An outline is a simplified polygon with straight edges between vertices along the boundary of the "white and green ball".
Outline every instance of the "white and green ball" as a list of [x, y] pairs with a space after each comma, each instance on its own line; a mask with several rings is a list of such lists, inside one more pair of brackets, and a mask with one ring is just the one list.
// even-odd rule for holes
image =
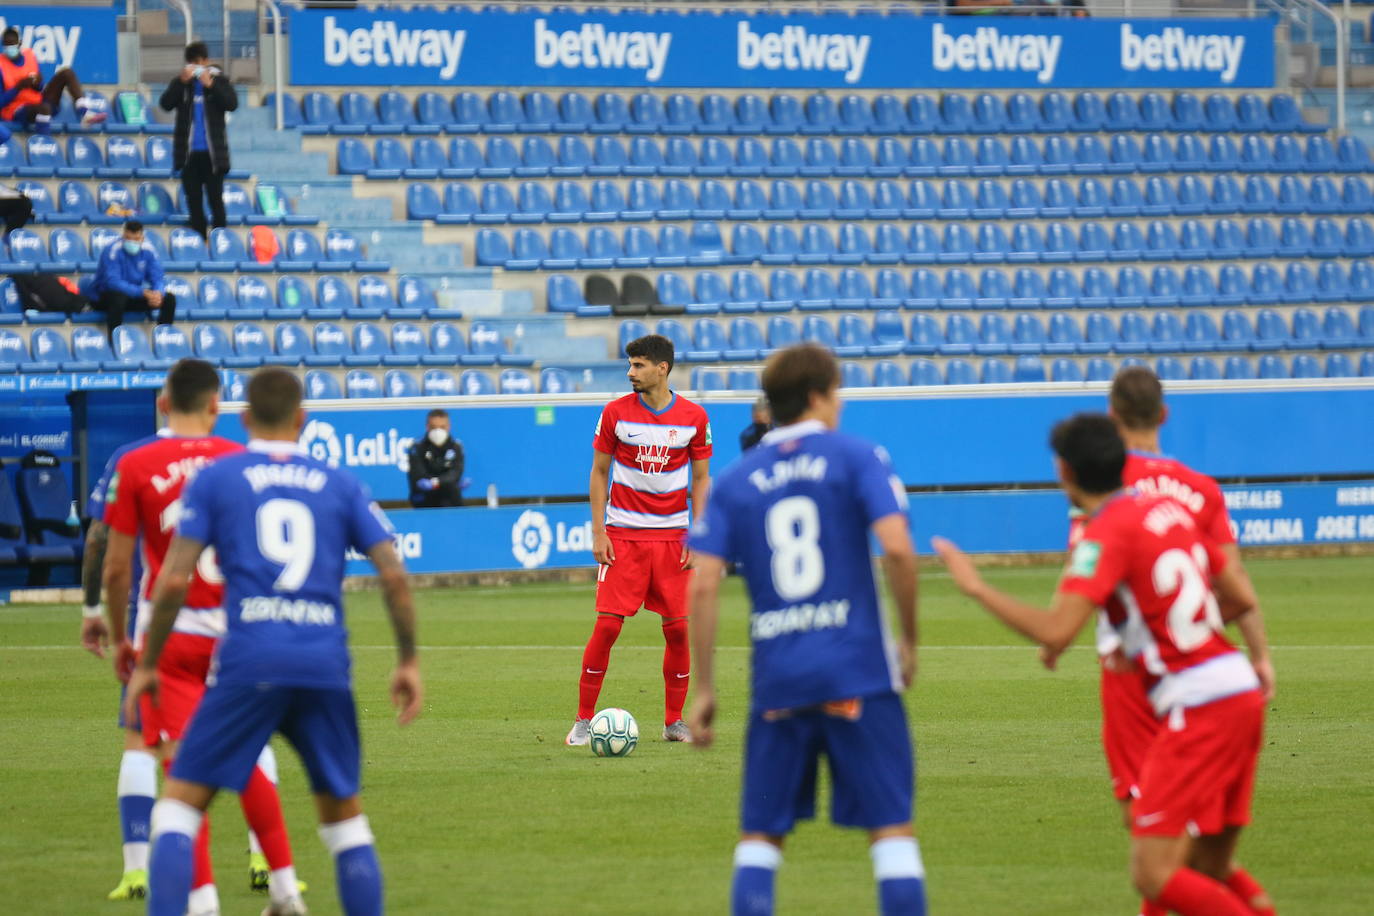
[[596, 713], [590, 723], [590, 746], [593, 753], [600, 757], [623, 757], [629, 755], [636, 747], [639, 735], [637, 723], [633, 715], [624, 709], [611, 707], [604, 709]]

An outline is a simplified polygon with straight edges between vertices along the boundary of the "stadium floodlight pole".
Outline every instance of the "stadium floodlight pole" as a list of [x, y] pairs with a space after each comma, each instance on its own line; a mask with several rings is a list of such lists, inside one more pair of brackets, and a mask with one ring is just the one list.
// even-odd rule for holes
[[275, 109], [276, 131], [284, 131], [283, 67], [282, 36], [282, 23], [280, 9], [275, 0], [260, 0], [268, 7], [273, 19], [274, 74], [275, 90]]

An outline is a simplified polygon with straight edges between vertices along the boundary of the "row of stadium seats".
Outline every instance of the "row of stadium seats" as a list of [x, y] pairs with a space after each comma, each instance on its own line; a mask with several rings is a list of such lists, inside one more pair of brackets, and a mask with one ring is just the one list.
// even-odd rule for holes
[[388, 370], [379, 383], [376, 374], [362, 370], [351, 370], [346, 373], [342, 387], [332, 373], [316, 370], [307, 371], [303, 382], [308, 399], [366, 398], [440, 397], [524, 394], [531, 394], [537, 391], [550, 394], [570, 393], [574, 390], [570, 376], [564, 369], [546, 368], [540, 374], [538, 385], [528, 372], [517, 369], [504, 369], [494, 383], [489, 373], [478, 370], [465, 370], [457, 377], [444, 370], [434, 369], [426, 371], [418, 382], [411, 373], [401, 370]]
[[[395, 291], [380, 277], [366, 275], [359, 278], [355, 289], [336, 276], [323, 276], [313, 283], [294, 275], [277, 278], [275, 299], [272, 288], [261, 276], [241, 276], [233, 286], [218, 276], [203, 276], [194, 282], [176, 275], [167, 276], [166, 289], [178, 298], [178, 318], [211, 321], [219, 320], [296, 319], [380, 318], [415, 319], [424, 317], [461, 318], [459, 311], [439, 307], [434, 291], [423, 277], [405, 275], [398, 278]], [[69, 316], [63, 313], [24, 312], [10, 278], [0, 279], [0, 324], [61, 324], [70, 319], [78, 323], [104, 323], [104, 313], [91, 311]]]
[[[22, 177], [53, 177], [170, 178], [173, 174], [173, 154], [172, 141], [166, 137], [156, 136], [148, 138], [142, 148], [134, 141], [122, 136], [110, 136], [103, 146], [94, 139], [84, 136], [70, 136], [64, 144], [50, 136], [32, 134], [22, 141], [17, 134], [10, 142], [0, 145], [0, 174]], [[230, 170], [228, 177], [234, 179], [247, 178], [247, 173], [242, 170]]]
[[[156, 229], [144, 228], [145, 242], [158, 256], [164, 270], [181, 271], [199, 270], [216, 272], [331, 271], [386, 272], [391, 269], [388, 261], [368, 258], [365, 248], [352, 233], [334, 228], [325, 233], [323, 245], [314, 232], [299, 228], [287, 232], [284, 245], [269, 228], [257, 227], [253, 232], [259, 236], [271, 235], [277, 253], [264, 252], [260, 261], [256, 243], [251, 251], [237, 231], [226, 228], [211, 229], [209, 246], [193, 229], [174, 226], [165, 241]], [[88, 242], [71, 229], [54, 229], [46, 241], [35, 232], [23, 228], [12, 231], [0, 248], [0, 273], [95, 271], [99, 256], [122, 236], [114, 227], [91, 229]]]
[[619, 233], [598, 225], [581, 232], [562, 226], [547, 234], [535, 229], [517, 228], [509, 238], [503, 230], [478, 229], [475, 242], [476, 264], [514, 270], [640, 268], [762, 263], [766, 265], [815, 264], [894, 264], [1041, 263], [1268, 258], [1306, 258], [1365, 257], [1374, 255], [1374, 227], [1361, 217], [1341, 221], [1319, 216], [1311, 225], [1299, 218], [1284, 217], [1276, 231], [1272, 222], [1256, 216], [1243, 225], [1233, 220], [1186, 220], [1177, 228], [1162, 220], [1150, 221], [1143, 233], [1136, 223], [1120, 222], [1110, 229], [1095, 221], [1081, 224], [1077, 233], [1068, 223], [1050, 222], [1043, 233], [1031, 222], [1012, 224], [1010, 239], [1001, 223], [984, 223], [971, 229], [961, 223], [946, 224], [942, 232], [928, 223], [915, 223], [906, 231], [893, 223], [877, 223], [871, 236], [865, 226], [844, 222], [833, 235], [825, 224], [807, 223], [798, 230], [783, 223], [760, 228], [746, 222], [732, 225], [728, 246], [717, 221], [698, 221], [687, 229], [665, 224], [657, 233], [633, 224]]
[[[338, 100], [319, 91], [283, 98], [285, 121], [309, 134], [564, 133], [725, 134], [964, 134], [1168, 131], [1249, 132], [1322, 132], [1326, 126], [1306, 123], [1292, 96], [1275, 94], [1268, 102], [1249, 92], [1234, 100], [1218, 93], [1201, 100], [1192, 92], [1177, 92], [1171, 100], [1159, 92], [1147, 92], [1137, 100], [1122, 91], [1103, 96], [1086, 90], [1071, 98], [1060, 92], [1047, 92], [1038, 100], [1026, 93], [1014, 93], [1004, 101], [993, 94], [944, 93], [939, 99], [921, 92], [902, 100], [889, 93], [870, 99], [849, 93], [838, 100], [819, 92], [803, 98], [779, 92], [767, 100], [753, 93], [732, 99], [712, 92], [697, 99], [680, 92], [662, 96], [643, 91], [627, 99], [618, 92], [602, 92], [592, 101], [579, 91], [565, 92], [557, 99], [537, 89], [520, 95], [498, 90], [484, 98], [471, 90], [460, 92], [450, 100], [435, 92], [421, 92], [413, 101], [394, 89], [372, 99], [357, 91], [344, 92]], [[268, 94], [263, 105], [274, 106], [275, 94]]]
[[[141, 182], [134, 191], [121, 182], [109, 181], [99, 183], [93, 196], [90, 186], [78, 180], [66, 180], [59, 185], [55, 197], [47, 186], [31, 179], [17, 183], [17, 189], [28, 197], [33, 205], [33, 222], [49, 224], [115, 224], [125, 221], [124, 212], [133, 211], [139, 220], [152, 225], [167, 223], [184, 224], [188, 221], [185, 193], [179, 183], [174, 194], [161, 184]], [[251, 193], [240, 184], [229, 182], [224, 185], [223, 199], [227, 222], [234, 224], [269, 225], [315, 225], [319, 217], [296, 214], [291, 203], [277, 185], [258, 184]]]
[[[1335, 262], [1319, 263], [1315, 277], [1307, 264], [1289, 264], [1283, 272], [1267, 262], [1255, 265], [1248, 276], [1238, 265], [1222, 265], [1216, 279], [1202, 266], [1188, 266], [1181, 279], [1173, 267], [1157, 265], [1148, 277], [1136, 267], [1121, 267], [1113, 275], [1102, 268], [1087, 268], [1080, 277], [1065, 268], [1053, 268], [1047, 279], [1034, 269], [1020, 268], [1011, 276], [997, 268], [984, 268], [977, 277], [960, 267], [941, 273], [921, 267], [906, 275], [892, 268], [877, 271], [874, 277], [852, 267], [833, 273], [813, 268], [800, 273], [778, 268], [765, 277], [748, 270], [738, 270], [727, 276], [703, 270], [690, 279], [667, 271], [656, 278], [657, 313], [671, 310], [692, 314], [815, 311], [844, 308], [935, 310], [988, 309], [1194, 307], [1352, 302], [1374, 302], [1374, 263], [1354, 261], [1347, 276]], [[612, 313], [610, 306], [588, 304], [580, 285], [569, 275], [553, 274], [546, 284], [549, 311], [595, 317]]]
[[[1244, 312], [1230, 309], [1223, 314], [1220, 327], [1208, 311], [1154, 313], [1152, 320], [1137, 312], [1126, 312], [1117, 319], [1098, 311], [1079, 318], [1067, 313], [1052, 314], [1047, 322], [1032, 314], [1020, 313], [1011, 321], [998, 313], [984, 314], [977, 322], [962, 313], [945, 316], [943, 323], [931, 314], [918, 314], [905, 323], [897, 311], [879, 311], [871, 321], [857, 314], [842, 314], [835, 325], [822, 316], [808, 316], [799, 323], [777, 315], [763, 325], [749, 318], [734, 318], [726, 325], [712, 318], [700, 318], [689, 326], [674, 319], [661, 319], [654, 330], [673, 341], [678, 358], [685, 362], [756, 361], [779, 349], [801, 342], [819, 343], [843, 358], [890, 357], [898, 355], [1103, 354], [1226, 352], [1326, 349], [1341, 350], [1374, 346], [1374, 306], [1363, 307], [1358, 328], [1347, 311], [1332, 306], [1321, 316], [1306, 308], [1293, 313], [1291, 326], [1276, 310], [1262, 309], [1253, 320]], [[633, 319], [620, 322], [617, 352], [623, 352], [626, 344], [650, 332], [646, 323]]]
[[1285, 173], [1365, 172], [1374, 169], [1366, 144], [1357, 137], [1343, 136], [1335, 145], [1325, 136], [1310, 136], [1305, 145], [1291, 135], [1276, 135], [1271, 144], [1257, 134], [1245, 134], [1238, 143], [1228, 135], [1216, 135], [1206, 142], [1191, 133], [1179, 136], [1173, 144], [1156, 132], [1139, 141], [1130, 135], [1114, 134], [1106, 142], [1096, 135], [1082, 135], [1075, 141], [1063, 135], [1050, 135], [1040, 141], [1015, 136], [1008, 142], [986, 136], [971, 144], [959, 136], [938, 142], [921, 136], [906, 142], [892, 138], [843, 140], [774, 138], [767, 144], [747, 136], [732, 143], [718, 138], [636, 137], [627, 146], [615, 137], [595, 137], [590, 146], [580, 137], [564, 136], [553, 144], [541, 137], [526, 137], [519, 147], [504, 137], [490, 137], [481, 145], [465, 136], [443, 141], [423, 137], [408, 141], [380, 137], [371, 143], [347, 137], [337, 141], [338, 172], [375, 179], [423, 178], [615, 176], [856, 177], [991, 176], [1197, 172]]
[[0, 474], [0, 566], [33, 566], [38, 564], [69, 563], [78, 561], [82, 555], [83, 543], [80, 527], [68, 525], [72, 494], [62, 471], [43, 467], [21, 467], [15, 475], [13, 490], [5, 479], [6, 475]]
[[1345, 176], [1339, 188], [1330, 176], [1316, 175], [1307, 182], [1288, 174], [1275, 181], [1257, 174], [1246, 177], [1243, 185], [1230, 175], [1216, 175], [1208, 183], [1186, 174], [1173, 181], [1155, 175], [1143, 181], [1119, 176], [1108, 186], [1094, 176], [1072, 181], [1053, 177], [1041, 184], [1019, 177], [1008, 188], [991, 179], [979, 180], [973, 188], [960, 179], [938, 182], [917, 178], [905, 184], [886, 178], [871, 183], [847, 178], [836, 185], [823, 180], [774, 179], [767, 188], [752, 179], [738, 179], [732, 188], [714, 179], [694, 181], [672, 178], [660, 183], [636, 177], [624, 189], [613, 180], [596, 179], [588, 189], [576, 180], [559, 180], [551, 190], [541, 181], [522, 181], [514, 190], [506, 183], [451, 182], [444, 186], [442, 201], [435, 187], [420, 182], [409, 185], [406, 198], [407, 218], [454, 225], [559, 223], [697, 219], [768, 220], [1012, 219], [1263, 214], [1369, 214], [1374, 207], [1369, 184], [1363, 177]]
[[[77, 112], [71, 100], [64, 98], [53, 115], [50, 125], [51, 133], [90, 134], [106, 133], [113, 134], [173, 134], [174, 126], [171, 121], [159, 122], [154, 120], [154, 109], [146, 98], [134, 91], [117, 91], [113, 101], [102, 92], [87, 88], [84, 93], [90, 110], [105, 113], [109, 116], [103, 123], [82, 125], [82, 113]], [[28, 126], [10, 122], [11, 129], [16, 133]]]
[[486, 322], [473, 322], [466, 339], [461, 330], [449, 322], [434, 322], [426, 331], [413, 323], [397, 322], [387, 331], [367, 321], [354, 324], [351, 333], [332, 323], [318, 323], [311, 329], [287, 321], [268, 328], [248, 322], [236, 324], [229, 333], [213, 323], [195, 324], [189, 334], [179, 325], [157, 325], [150, 339], [141, 327], [126, 324], [115, 329], [113, 350], [104, 332], [87, 326], [72, 329], [69, 346], [67, 335], [50, 328], [34, 329], [29, 342], [14, 331], [0, 329], [0, 371], [30, 373], [167, 369], [178, 359], [195, 356], [228, 368], [255, 368], [263, 365], [352, 366], [532, 365], [532, 358], [511, 353], [498, 330]]

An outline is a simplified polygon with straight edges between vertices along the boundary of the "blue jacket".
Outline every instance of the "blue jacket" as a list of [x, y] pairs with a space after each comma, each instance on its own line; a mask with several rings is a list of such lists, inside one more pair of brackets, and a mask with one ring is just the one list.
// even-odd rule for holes
[[165, 285], [163, 269], [156, 254], [146, 242], [137, 254], [131, 255], [123, 250], [123, 239], [113, 242], [100, 256], [94, 281], [92, 285], [96, 296], [110, 291], [122, 293], [131, 297], [141, 296], [146, 288], [162, 293]]

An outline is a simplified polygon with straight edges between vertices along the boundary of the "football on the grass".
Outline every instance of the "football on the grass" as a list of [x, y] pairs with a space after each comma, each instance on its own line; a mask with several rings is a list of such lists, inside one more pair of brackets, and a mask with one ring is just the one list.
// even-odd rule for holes
[[608, 708], [597, 712], [590, 722], [590, 746], [593, 753], [600, 757], [621, 757], [629, 755], [637, 745], [639, 733], [636, 720], [628, 711], [620, 708]]

